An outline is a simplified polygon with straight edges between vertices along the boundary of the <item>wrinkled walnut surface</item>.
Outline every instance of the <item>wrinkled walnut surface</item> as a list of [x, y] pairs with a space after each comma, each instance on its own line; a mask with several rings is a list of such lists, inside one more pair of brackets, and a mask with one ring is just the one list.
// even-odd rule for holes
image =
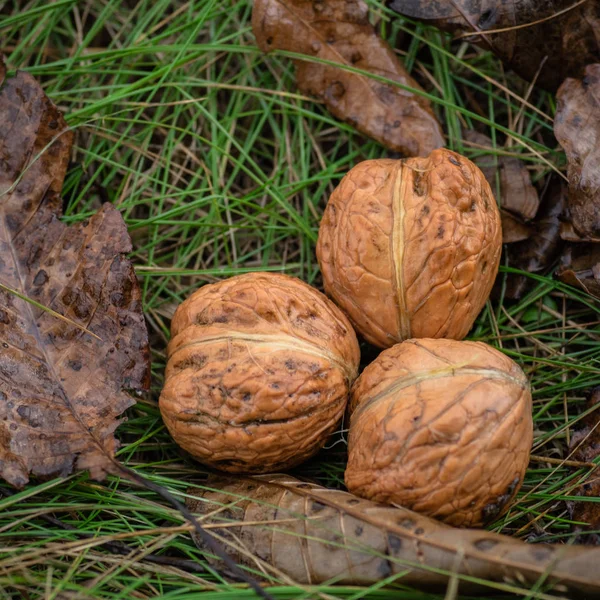
[[345, 409], [349, 388], [356, 376], [359, 360], [358, 344], [352, 327], [340, 310], [322, 294], [299, 280], [283, 275], [264, 273], [252, 273], [202, 287], [180, 305], [172, 321], [165, 385], [160, 398], [160, 407], [164, 422], [177, 443], [200, 461], [229, 472], [259, 472], [287, 468], [301, 462], [317, 452], [334, 429]]
[[533, 435], [529, 383], [519, 366], [500, 352], [482, 343], [437, 339], [407, 340], [385, 351], [365, 369], [352, 388], [350, 403], [349, 459], [345, 477], [347, 488], [355, 494], [376, 501], [397, 504], [457, 526], [477, 526], [495, 519], [505, 511], [521, 485], [528, 462]]
[[451, 151], [442, 149], [433, 151], [428, 158], [368, 160], [356, 165], [343, 179], [331, 196], [320, 227], [317, 254], [323, 275], [325, 290], [348, 315], [358, 331], [371, 343], [385, 348], [408, 338], [432, 337], [463, 338], [487, 300], [498, 269], [502, 244], [499, 212], [490, 188], [481, 171], [469, 160]]

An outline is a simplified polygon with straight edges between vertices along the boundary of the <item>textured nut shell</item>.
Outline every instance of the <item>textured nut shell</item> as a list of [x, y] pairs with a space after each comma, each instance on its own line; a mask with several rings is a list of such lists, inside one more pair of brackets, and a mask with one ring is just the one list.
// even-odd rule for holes
[[358, 331], [370, 342], [385, 348], [405, 339], [425, 337], [462, 339], [468, 332], [490, 293], [498, 268], [502, 245], [500, 216], [490, 188], [481, 171], [469, 160], [451, 151], [440, 149], [432, 152], [428, 158], [413, 158], [402, 161], [383, 159], [365, 161], [354, 167], [343, 179], [330, 198], [320, 226], [317, 255], [323, 274], [325, 290], [348, 315]]
[[177, 443], [201, 462], [232, 472], [260, 472], [286, 468], [299, 463], [318, 451], [335, 427], [345, 409], [349, 388], [357, 373], [359, 353], [356, 337], [348, 321], [339, 309], [323, 295], [301, 281], [284, 275], [252, 273], [203, 287], [181, 304], [172, 321], [165, 383], [159, 403], [164, 422]]
[[528, 462], [533, 435], [531, 396], [527, 379], [516, 363], [498, 351], [482, 343], [447, 340], [423, 339], [406, 341], [385, 351], [365, 369], [352, 388], [350, 406], [349, 458], [345, 478], [348, 489], [357, 495], [376, 501], [398, 504], [457, 526], [477, 526], [494, 519], [504, 512], [521, 485]]

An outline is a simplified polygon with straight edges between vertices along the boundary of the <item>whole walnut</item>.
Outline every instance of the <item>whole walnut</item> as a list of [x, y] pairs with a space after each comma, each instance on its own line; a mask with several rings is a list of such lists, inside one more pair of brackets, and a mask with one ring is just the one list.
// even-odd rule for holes
[[500, 215], [490, 187], [481, 171], [471, 161], [449, 150], [441, 149], [432, 152], [428, 157], [403, 160], [379, 159], [362, 162], [351, 169], [331, 195], [320, 226], [317, 254], [323, 275], [325, 290], [348, 315], [358, 331], [370, 342], [381, 347], [388, 347], [402, 340], [421, 337], [462, 339], [468, 332], [490, 293], [498, 268], [502, 245]]
[[365, 369], [352, 388], [350, 402], [349, 456], [345, 479], [348, 489], [355, 494], [379, 502], [394, 503], [457, 526], [478, 526], [493, 520], [505, 512], [522, 483], [529, 459], [533, 436], [532, 403], [528, 381], [518, 365], [500, 352], [482, 343], [439, 339], [412, 339], [397, 345], [383, 352]]
[[252, 273], [202, 287], [179, 306], [172, 321], [165, 381], [159, 403], [163, 419], [174, 440], [200, 462], [231, 472], [262, 472], [288, 468], [301, 462], [318, 451], [335, 428], [345, 410], [350, 386], [356, 377], [359, 360], [359, 349], [354, 331], [343, 313], [325, 296], [300, 280], [280, 274]]

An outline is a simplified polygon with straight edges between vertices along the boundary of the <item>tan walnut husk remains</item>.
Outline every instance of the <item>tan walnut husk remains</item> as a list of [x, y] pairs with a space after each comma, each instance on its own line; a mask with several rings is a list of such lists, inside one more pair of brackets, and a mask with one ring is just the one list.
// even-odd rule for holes
[[518, 365], [502, 353], [483, 343], [437, 339], [407, 340], [385, 351], [365, 369], [353, 387], [350, 400], [349, 456], [345, 479], [349, 491], [374, 501], [397, 504], [456, 526], [478, 526], [492, 521], [505, 512], [522, 483], [528, 463], [533, 434], [531, 394], [527, 379]]
[[428, 157], [403, 160], [378, 159], [360, 162], [343, 179], [331, 196], [320, 226], [317, 254], [323, 275], [325, 290], [348, 315], [358, 331], [370, 342], [381, 347], [388, 347], [405, 339], [427, 337], [464, 338], [488, 298], [498, 269], [502, 242], [499, 212], [489, 185], [481, 171], [471, 161], [449, 150], [434, 150]]
[[172, 321], [165, 385], [160, 398], [160, 409], [165, 423], [176, 442], [201, 462], [229, 472], [260, 472], [288, 468], [301, 462], [317, 452], [335, 428], [345, 409], [350, 386], [356, 377], [359, 360], [359, 349], [354, 331], [342, 312], [326, 297], [300, 280], [283, 275], [264, 273], [251, 273], [203, 287], [180, 305]]

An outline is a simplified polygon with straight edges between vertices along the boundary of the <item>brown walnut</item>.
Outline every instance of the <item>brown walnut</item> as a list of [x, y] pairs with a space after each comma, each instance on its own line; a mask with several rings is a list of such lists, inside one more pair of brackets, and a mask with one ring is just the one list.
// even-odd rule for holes
[[438, 339], [412, 339], [397, 345], [383, 352], [365, 369], [352, 388], [350, 402], [349, 458], [345, 478], [349, 491], [375, 501], [397, 504], [457, 526], [478, 526], [493, 520], [505, 512], [521, 485], [528, 464], [533, 435], [531, 395], [527, 379], [518, 365], [502, 353], [483, 343]]
[[179, 306], [172, 321], [165, 381], [159, 404], [164, 422], [177, 443], [201, 462], [229, 472], [263, 472], [292, 467], [317, 452], [334, 429], [346, 407], [349, 389], [356, 376], [359, 360], [359, 349], [354, 331], [343, 313], [325, 296], [300, 280], [280, 274], [252, 273], [202, 287]]
[[449, 150], [434, 150], [427, 158], [368, 160], [357, 165], [344, 177], [330, 198], [320, 226], [317, 255], [323, 274], [325, 290], [348, 315], [358, 331], [370, 342], [381, 347], [388, 347], [402, 340], [422, 337], [463, 339], [489, 296], [498, 268], [502, 245], [500, 216], [491, 189], [482, 172], [471, 161]]

